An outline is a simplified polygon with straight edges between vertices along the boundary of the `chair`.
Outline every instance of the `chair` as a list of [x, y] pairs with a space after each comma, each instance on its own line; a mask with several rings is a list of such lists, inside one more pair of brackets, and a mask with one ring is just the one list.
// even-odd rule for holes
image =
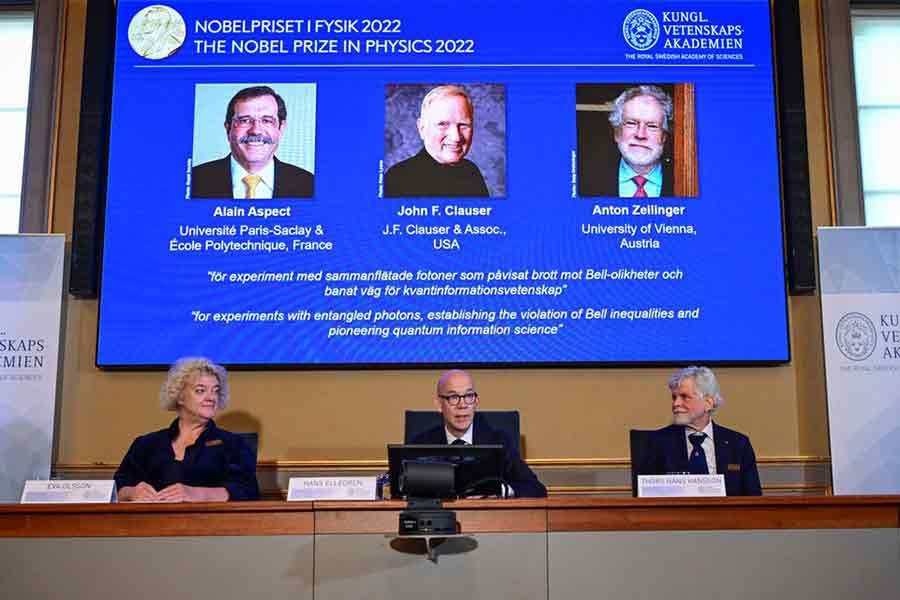
[[632, 429], [630, 432], [630, 447], [631, 469], [632, 491], [633, 497], [637, 497], [638, 488], [637, 483], [637, 477], [642, 463], [646, 454], [649, 436], [653, 432], [650, 430], [644, 430]]
[[[507, 432], [513, 439], [516, 451], [521, 454], [520, 419], [518, 411], [478, 411], [477, 413], [491, 428]], [[408, 443], [418, 435], [442, 423], [441, 413], [436, 411], [422, 411], [406, 410], [405, 414], [404, 431], [404, 443]]]
[[254, 432], [235, 432], [236, 435], [243, 439], [255, 457], [258, 456], [258, 433]]

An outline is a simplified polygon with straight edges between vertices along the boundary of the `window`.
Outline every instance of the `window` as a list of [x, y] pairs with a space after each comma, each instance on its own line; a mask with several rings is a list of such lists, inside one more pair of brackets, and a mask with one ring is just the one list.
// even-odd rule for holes
[[32, 46], [33, 16], [31, 12], [19, 11], [0, 11], [0, 63], [0, 129], [5, 135], [4, 143], [0, 145], [0, 233], [18, 233], [19, 222], [27, 115], [27, 109]]
[[897, 61], [900, 56], [900, 10], [870, 9], [854, 9], [850, 16], [853, 38], [853, 55], [858, 113], [860, 154], [865, 221], [869, 226], [900, 226], [900, 161], [897, 149], [900, 138], [900, 71], [897, 67]]

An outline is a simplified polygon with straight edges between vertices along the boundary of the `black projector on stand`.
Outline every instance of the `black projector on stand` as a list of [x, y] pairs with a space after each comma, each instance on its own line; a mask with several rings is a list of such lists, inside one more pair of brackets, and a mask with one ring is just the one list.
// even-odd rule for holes
[[404, 461], [403, 472], [399, 482], [401, 493], [408, 498], [407, 509], [399, 514], [399, 535], [454, 535], [460, 532], [455, 512], [442, 508], [441, 498], [455, 495], [456, 465], [444, 462], [426, 462]]
[[461, 534], [455, 512], [442, 509], [441, 499], [455, 499], [470, 496], [500, 496], [502, 489], [501, 468], [504, 450], [502, 445], [445, 445], [409, 445], [389, 444], [388, 457], [391, 497], [408, 499], [407, 509], [400, 514], [399, 534], [409, 536], [430, 536], [434, 537]]

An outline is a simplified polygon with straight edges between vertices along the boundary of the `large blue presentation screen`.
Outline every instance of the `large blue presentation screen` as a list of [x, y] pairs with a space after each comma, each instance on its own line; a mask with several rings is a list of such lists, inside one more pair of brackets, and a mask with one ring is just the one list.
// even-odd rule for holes
[[229, 365], [355, 366], [719, 362], [775, 362], [789, 360], [770, 13], [769, 1], [561, 1], [425, 0], [258, 2], [173, 0], [164, 4], [119, 0], [117, 18], [97, 361], [103, 367], [160, 366], [182, 355], [202, 354]]

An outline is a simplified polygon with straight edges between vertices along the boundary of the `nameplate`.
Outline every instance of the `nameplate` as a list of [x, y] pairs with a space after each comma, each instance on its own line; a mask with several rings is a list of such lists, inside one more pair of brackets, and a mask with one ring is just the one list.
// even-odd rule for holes
[[336, 500], [376, 500], [376, 477], [292, 477], [289, 481], [287, 501]]
[[115, 480], [27, 480], [25, 484], [20, 501], [23, 504], [32, 504], [55, 503], [65, 504], [84, 503], [105, 503], [116, 502]]
[[724, 482], [724, 476], [720, 474], [712, 475], [687, 475], [646, 475], [638, 476], [638, 497], [726, 497]]

